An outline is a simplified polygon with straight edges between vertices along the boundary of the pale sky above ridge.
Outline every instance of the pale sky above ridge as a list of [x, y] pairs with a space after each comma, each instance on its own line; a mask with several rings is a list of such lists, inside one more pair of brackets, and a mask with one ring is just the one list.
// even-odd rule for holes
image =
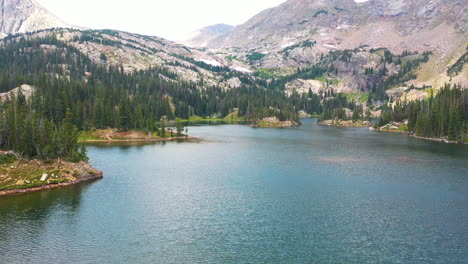
[[221, 23], [236, 25], [242, 24], [255, 15], [265, 9], [277, 6], [287, 0], [152, 0], [65, 0], [35, 0], [67, 23], [74, 25], [99, 29], [115, 29], [166, 38], [174, 41], [187, 39], [193, 32], [200, 28], [211, 25]]

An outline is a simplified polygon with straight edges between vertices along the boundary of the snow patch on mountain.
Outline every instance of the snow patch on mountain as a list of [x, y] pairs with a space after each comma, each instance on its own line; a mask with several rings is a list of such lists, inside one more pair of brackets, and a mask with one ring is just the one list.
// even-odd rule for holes
[[295, 44], [295, 42], [289, 42], [281, 46], [281, 48], [286, 48], [291, 46]]
[[206, 64], [217, 67], [222, 67], [223, 65], [217, 61], [213, 60], [203, 59], [197, 59], [197, 61], [200, 61]]
[[237, 66], [233, 66], [235, 67], [231, 67], [231, 69], [235, 70], [235, 71], [247, 73], [252, 73], [252, 71], [246, 68]]

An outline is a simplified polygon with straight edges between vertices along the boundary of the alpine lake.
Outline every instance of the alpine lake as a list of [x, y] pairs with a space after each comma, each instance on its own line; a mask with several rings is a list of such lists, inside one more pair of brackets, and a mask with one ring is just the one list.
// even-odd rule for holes
[[142, 145], [87, 145], [91, 164], [104, 172], [104, 179], [94, 182], [65, 188], [0, 198], [0, 263], [277, 263], [468, 263], [468, 146], [442, 143], [413, 138], [402, 134], [372, 132], [365, 128], [340, 128], [319, 126], [316, 119], [305, 119], [302, 126], [288, 129], [270, 129], [252, 128], [246, 125], [211, 125], [189, 126], [189, 134], [201, 140], [185, 142], [165, 142]]

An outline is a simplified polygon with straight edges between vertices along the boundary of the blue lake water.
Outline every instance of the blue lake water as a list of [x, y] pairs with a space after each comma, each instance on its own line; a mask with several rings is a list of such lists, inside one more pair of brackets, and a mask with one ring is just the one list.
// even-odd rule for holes
[[161, 143], [142, 146], [88, 146], [88, 153], [94, 166], [104, 171], [104, 179], [89, 184], [0, 199], [0, 263], [426, 263], [468, 263], [468, 146], [446, 144], [411, 138], [404, 135], [371, 132], [361, 128], [336, 128], [319, 126], [312, 120], [305, 120], [302, 127], [287, 129], [257, 129], [242, 125], [226, 125], [190, 127], [189, 134], [200, 137], [201, 142]]

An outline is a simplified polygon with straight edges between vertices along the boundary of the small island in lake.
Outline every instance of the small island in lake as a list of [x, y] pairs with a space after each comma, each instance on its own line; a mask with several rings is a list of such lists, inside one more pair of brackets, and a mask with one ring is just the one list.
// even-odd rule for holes
[[374, 127], [370, 127], [369, 130], [372, 131], [392, 132], [403, 133], [409, 133], [407, 130], [408, 121], [407, 120], [404, 122], [390, 122], [382, 126], [379, 126], [377, 123]]
[[268, 117], [255, 121], [251, 124], [252, 127], [261, 128], [286, 128], [293, 127], [301, 125], [302, 124], [296, 121], [290, 120], [288, 120], [282, 121], [276, 117]]
[[365, 120], [354, 120], [356, 121], [351, 120], [333, 119], [329, 120], [327, 120], [319, 121], [319, 124], [322, 125], [328, 126], [345, 127], [371, 127], [372, 125], [373, 124], [369, 121]]

